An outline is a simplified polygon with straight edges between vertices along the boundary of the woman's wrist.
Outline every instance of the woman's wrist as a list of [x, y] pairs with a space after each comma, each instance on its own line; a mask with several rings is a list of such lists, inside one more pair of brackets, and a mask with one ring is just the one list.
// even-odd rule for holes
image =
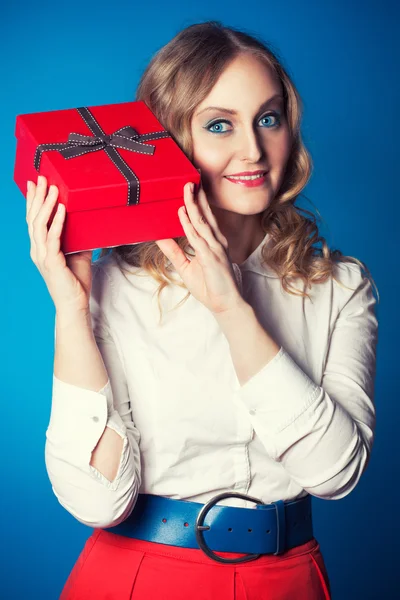
[[62, 307], [57, 309], [56, 310], [56, 325], [58, 328], [65, 329], [65, 328], [77, 325], [85, 327], [92, 329], [92, 325], [90, 311], [88, 307], [84, 309], [80, 309], [69, 307]]

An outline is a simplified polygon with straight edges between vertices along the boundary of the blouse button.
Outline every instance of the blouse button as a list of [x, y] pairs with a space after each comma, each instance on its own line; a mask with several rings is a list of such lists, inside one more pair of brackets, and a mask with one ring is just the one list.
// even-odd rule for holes
[[99, 421], [99, 417], [97, 416], [93, 416], [92, 419], [94, 422], [98, 422]]
[[256, 409], [252, 409], [248, 412], [252, 415], [255, 415], [256, 413]]

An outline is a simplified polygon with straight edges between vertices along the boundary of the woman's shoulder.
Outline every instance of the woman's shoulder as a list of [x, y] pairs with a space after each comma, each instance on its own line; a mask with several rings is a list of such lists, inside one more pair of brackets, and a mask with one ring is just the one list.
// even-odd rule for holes
[[332, 279], [338, 286], [344, 285], [357, 288], [365, 281], [368, 280], [367, 274], [367, 270], [361, 261], [357, 262], [353, 262], [342, 260], [337, 262], [336, 262], [333, 268], [333, 275]]
[[351, 262], [347, 260], [338, 260], [333, 264], [332, 272], [323, 282], [313, 282], [309, 288], [304, 288], [316, 310], [327, 311], [328, 313], [339, 314], [346, 305], [351, 301], [352, 306], [370, 304], [375, 302], [374, 286], [371, 282], [371, 275], [367, 276], [368, 270], [364, 267], [362, 262]]
[[338, 281], [343, 284], [360, 283], [363, 278], [363, 273], [360, 264], [343, 260], [339, 260], [334, 264], [333, 269], [333, 281]]
[[110, 287], [114, 298], [118, 297], [118, 292], [129, 288], [129, 292], [134, 289], [153, 292], [157, 283], [145, 270], [133, 265], [118, 257], [114, 253], [110, 253], [99, 258], [92, 263], [92, 269], [93, 285], [99, 288]]
[[119, 276], [124, 274], [127, 275], [129, 274], [136, 275], [140, 268], [131, 265], [122, 259], [118, 257], [113, 253], [110, 253], [95, 260], [92, 264], [93, 275], [95, 273], [98, 278], [106, 278], [106, 277], [114, 279]]
[[371, 274], [362, 262], [338, 261], [334, 267], [331, 280], [333, 288], [333, 293], [340, 298], [340, 303], [343, 307], [353, 296], [358, 295], [360, 299], [363, 298], [371, 299], [375, 296], [374, 291], [374, 282]]

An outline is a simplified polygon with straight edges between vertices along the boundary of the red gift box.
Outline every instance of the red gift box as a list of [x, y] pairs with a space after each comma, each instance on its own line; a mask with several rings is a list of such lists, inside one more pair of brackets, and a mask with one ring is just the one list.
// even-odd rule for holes
[[59, 188], [58, 202], [65, 204], [66, 212], [61, 239], [61, 250], [66, 254], [86, 250], [137, 243], [185, 235], [177, 212], [179, 207], [184, 205], [183, 188], [187, 182], [200, 183], [200, 174], [143, 101], [116, 104], [19, 115], [16, 121], [17, 146], [14, 179], [25, 197], [28, 180], [37, 181], [38, 174], [45, 175], [49, 185], [54, 184]]

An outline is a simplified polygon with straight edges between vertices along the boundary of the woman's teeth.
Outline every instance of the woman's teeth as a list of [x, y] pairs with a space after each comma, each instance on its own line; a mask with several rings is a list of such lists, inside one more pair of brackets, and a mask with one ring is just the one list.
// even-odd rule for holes
[[264, 176], [264, 174], [257, 174], [259, 175], [249, 176], [226, 176], [231, 179], [242, 180], [252, 180], [260, 178]]

